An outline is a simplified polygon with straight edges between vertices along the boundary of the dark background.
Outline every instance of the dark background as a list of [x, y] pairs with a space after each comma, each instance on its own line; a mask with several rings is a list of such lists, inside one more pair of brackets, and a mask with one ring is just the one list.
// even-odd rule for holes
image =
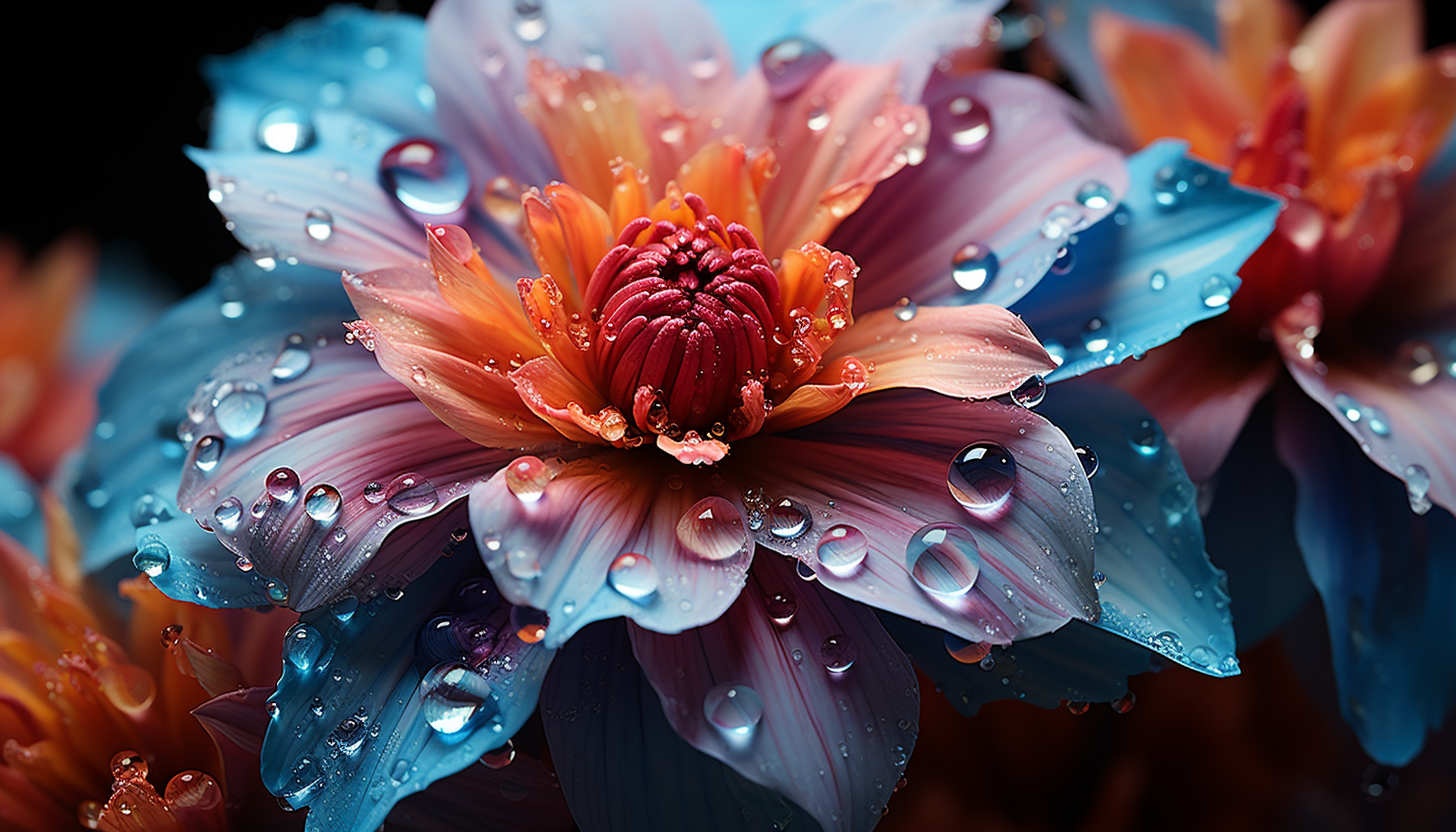
[[[287, 3], [222, 1], [185, 4], [170, 2], [80, 4], [32, 3], [6, 9], [0, 32], [0, 235], [16, 239], [33, 253], [66, 230], [83, 229], [104, 243], [121, 240], [140, 245], [150, 265], [185, 290], [203, 285], [213, 267], [238, 250], [206, 196], [205, 176], [182, 155], [182, 146], [206, 144], [205, 112], [211, 98], [196, 69], [202, 55], [230, 53], [297, 17], [313, 16], [332, 3], [323, 0], [297, 0]], [[1456, 42], [1456, 15], [1449, 12], [1450, 0], [1428, 1], [1428, 44]], [[431, 4], [425, 0], [387, 0], [374, 6], [424, 14]]]

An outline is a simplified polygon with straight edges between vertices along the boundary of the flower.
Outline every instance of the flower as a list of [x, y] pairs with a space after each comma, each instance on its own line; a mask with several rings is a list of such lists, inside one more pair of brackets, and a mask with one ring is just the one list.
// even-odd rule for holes
[[[920, 695], [913, 668], [873, 609], [913, 643], [927, 636], [952, 677], [979, 660], [1004, 663], [993, 690], [960, 694], [964, 706], [1008, 694], [1040, 703], [1118, 697], [1153, 649], [1214, 676], [1237, 673], [1227, 598], [1205, 556], [1188, 479], [1144, 412], [1109, 391], [1068, 392], [1088, 430], [1112, 436], [1104, 496], [1088, 485], [1097, 460], [1036, 412], [1046, 373], [1072, 374], [1151, 347], [1218, 309], [1197, 298], [1195, 275], [1232, 272], [1269, 231], [1274, 203], [1205, 173], [1205, 201], [1185, 217], [1196, 238], [1164, 224], [1134, 243], [1128, 219], [1093, 233], [1119, 203], [1152, 199], [1150, 172], [1182, 151], [1162, 146], [1131, 162], [1081, 132], [1077, 105], [1044, 83], [999, 72], [963, 73], [962, 48], [979, 46], [986, 5], [858, 3], [826, 9], [736, 77], [712, 16], [696, 4], [445, 3], [428, 20], [336, 9], [208, 68], [219, 95], [211, 147], [192, 151], [251, 257], [223, 268], [213, 286], [168, 312], [128, 354], [101, 399], [117, 435], [96, 440], [78, 470], [116, 496], [89, 517], [96, 570], [126, 552], [164, 594], [213, 606], [287, 605], [302, 614], [290, 635], [261, 753], [264, 783], [313, 828], [376, 829], [400, 799], [481, 760], [489, 768], [538, 740], [527, 722], [536, 706], [566, 802], [582, 827], [692, 827], [725, 811], [786, 825], [801, 811], [826, 829], [872, 827], [913, 749]], [[1098, 247], [1182, 257], [1188, 267], [1160, 311], [1115, 289], [1124, 276]], [[1024, 322], [991, 301], [1042, 311], [1050, 329], [1096, 327], [1053, 359]], [[1033, 292], [1046, 270], [1097, 288], [1072, 300]], [[1124, 537], [1104, 576], [1093, 567], [1092, 538], [1116, 528]], [[1093, 504], [1121, 497], [1137, 506], [1099, 527]], [[152, 500], [141, 524], [121, 510], [131, 498]], [[645, 796], [640, 785], [671, 779], [683, 788]], [[632, 26], [595, 26], [595, 15], [630, 17]], [[906, 57], [896, 67], [834, 58]], [[1036, 641], [1078, 618], [1064, 642]], [[1090, 262], [1078, 271], [1066, 261], [1074, 245]], [[1117, 657], [1087, 672], [1089, 654]]]
[[[1187, 22], [1197, 33], [1100, 12], [1091, 18], [1091, 54], [1082, 51], [1072, 27], [1088, 13], [1081, 5], [1051, 7], [1066, 27], [1054, 35], [1081, 83], [1116, 114], [1134, 145], [1162, 136], [1185, 137], [1199, 154], [1231, 166], [1234, 180], [1282, 195], [1288, 202], [1274, 233], [1241, 271], [1246, 284], [1229, 303], [1230, 312], [1115, 374], [1164, 423], [1197, 482], [1213, 480], [1259, 399], [1274, 391], [1274, 448], [1298, 485], [1295, 535], [1328, 616], [1342, 710], [1370, 754], [1385, 764], [1405, 764], [1419, 751], [1426, 729], [1439, 724], [1456, 690], [1438, 657], [1397, 660], [1403, 642], [1444, 628], [1445, 600], [1412, 598], [1447, 570], [1453, 463], [1449, 427], [1456, 402], [1450, 339], [1456, 325], [1448, 267], [1451, 179], [1440, 154], [1456, 105], [1456, 53], [1448, 48], [1421, 55], [1420, 6], [1410, 1], [1339, 0], [1319, 12], [1301, 31], [1291, 6], [1228, 0], [1218, 4], [1217, 18], [1201, 14], [1160, 16], [1162, 22]], [[1217, 483], [1271, 478], [1267, 451], [1264, 466], [1229, 462]], [[1437, 642], [1443, 655], [1454, 645], [1443, 635]], [[1205, 39], [1216, 30], [1220, 53]]]
[[[0, 687], [5, 705], [0, 721], [4, 763], [0, 768], [0, 811], [15, 830], [50, 830], [79, 824], [92, 829], [132, 830], [227, 829], [230, 818], [247, 823], [263, 821], [272, 802], [256, 803], [262, 791], [253, 770], [257, 752], [233, 744], [247, 738], [215, 731], [214, 717], [250, 700], [260, 703], [271, 688], [243, 688], [245, 680], [265, 681], [277, 659], [281, 616], [219, 612], [166, 599], [141, 576], [122, 581], [119, 593], [131, 604], [124, 627], [96, 591], [78, 585], [77, 540], [58, 513], [51, 511], [49, 570], [8, 536], [0, 532], [0, 588], [5, 594], [0, 627]], [[104, 604], [92, 607], [86, 595], [97, 595]], [[167, 782], [160, 795], [152, 782]]]

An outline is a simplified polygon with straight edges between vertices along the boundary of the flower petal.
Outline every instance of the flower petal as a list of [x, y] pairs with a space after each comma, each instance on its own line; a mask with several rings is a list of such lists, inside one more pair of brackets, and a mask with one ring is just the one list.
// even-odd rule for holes
[[[678, 635], [660, 635], [629, 626], [633, 648], [674, 729], [694, 747], [727, 764], [746, 779], [774, 789], [804, 808], [826, 830], [869, 830], [876, 824], [913, 748], [921, 699], [912, 666], [868, 609], [795, 579], [789, 561], [768, 555], [757, 562], [745, 591], [719, 621]], [[795, 596], [798, 610], [787, 625], [776, 624], [770, 598], [787, 594]]]
[[196, 440], [188, 451], [178, 498], [179, 507], [216, 530], [219, 539], [270, 582], [271, 599], [299, 610], [311, 610], [349, 591], [363, 600], [388, 587], [400, 587], [427, 568], [439, 551], [408, 551], [400, 561], [383, 556], [380, 542], [397, 527], [441, 511], [514, 455], [511, 451], [483, 448], [438, 421], [409, 391], [385, 374], [367, 351], [338, 338], [312, 349], [310, 367], [300, 375], [277, 377], [278, 343], [247, 352], [221, 365], [198, 391], [188, 411], [201, 418], [191, 427]]
[[[487, 566], [507, 599], [545, 611], [550, 617], [544, 643], [554, 649], [590, 622], [624, 615], [650, 630], [673, 633], [716, 620], [742, 588], [752, 553], [741, 518], [730, 532], [738, 534], [726, 551], [710, 553], [715, 559], [697, 556], [685, 548], [679, 526], [703, 500], [713, 495], [709, 474], [687, 468], [664, 455], [639, 451], [606, 451], [560, 464], [526, 457], [471, 490], [470, 504], [471, 525]], [[546, 466], [562, 466], [543, 488], [520, 486], [517, 471], [523, 462], [532, 476]]]
[[134, 548], [137, 553], [127, 566], [130, 574], [144, 570], [159, 591], [171, 598], [216, 608], [248, 608], [270, 604], [266, 577], [251, 569], [245, 571], [237, 567], [238, 557], [211, 533], [205, 531], [168, 501], [153, 497], [148, 505], [169, 506], [167, 519], [137, 528], [134, 534]]
[[771, 823], [784, 830], [804, 830], [802, 811], [774, 792], [739, 776], [732, 768], [696, 750], [680, 737], [665, 717], [658, 696], [636, 662], [626, 628], [617, 622], [600, 622], [586, 628], [563, 647], [541, 691], [541, 714], [553, 760], [573, 816], [584, 832], [607, 832], [638, 828], [731, 832]]
[[[1040, 79], [993, 71], [963, 76], [935, 75], [926, 89], [924, 100], [932, 122], [926, 160], [879, 185], [863, 207], [843, 222], [827, 246], [851, 255], [862, 269], [855, 291], [860, 309], [888, 308], [904, 295], [919, 303], [990, 303], [1007, 307], [1028, 292], [1050, 266], [1070, 233], [1110, 213], [1128, 184], [1121, 154], [1083, 134], [1081, 105]], [[966, 293], [952, 276], [952, 262], [971, 243], [997, 258], [975, 290]], [[989, 128], [975, 114], [987, 112]], [[899, 222], [883, 222], [885, 216], [900, 217]]]
[[1106, 577], [1098, 592], [1101, 610], [1096, 626], [1129, 639], [1187, 667], [1212, 676], [1230, 676], [1239, 673], [1226, 573], [1212, 564], [1204, 549], [1204, 536], [1197, 506], [1197, 491], [1186, 474], [1176, 452], [1163, 441], [1160, 427], [1133, 398], [1113, 388], [1084, 382], [1059, 386], [1039, 408], [1075, 441], [1092, 448], [1098, 461], [1093, 490], [1099, 525], [1095, 565]]
[[1449, 603], [1449, 588], [1456, 579], [1456, 519], [1443, 507], [1418, 516], [1410, 511], [1405, 487], [1369, 463], [1355, 443], [1330, 422], [1328, 416], [1292, 390], [1278, 399], [1276, 442], [1280, 458], [1293, 471], [1297, 485], [1297, 535], [1309, 573], [1320, 594], [1328, 622], [1341, 710], [1369, 754], [1383, 765], [1404, 766], [1420, 751], [1427, 731], [1440, 726], [1456, 691], [1449, 634], [1456, 628], [1456, 608]]
[[1014, 699], [1050, 709], [1066, 703], [1110, 702], [1127, 694], [1129, 676], [1150, 670], [1153, 653], [1086, 622], [1072, 621], [1055, 632], [1005, 646], [991, 647], [984, 657], [963, 663], [950, 652], [949, 644], [965, 644], [962, 640], [926, 625], [883, 612], [879, 617], [889, 632], [959, 713], [972, 717], [989, 702]]
[[40, 495], [34, 482], [7, 457], [0, 456], [0, 531], [18, 541], [24, 548], [35, 553], [44, 553], [46, 534], [39, 499]]
[[1041, 283], [1015, 305], [1040, 338], [1061, 343], [1064, 360], [1051, 379], [1065, 378], [1113, 364], [1171, 340], [1192, 323], [1221, 314], [1241, 282], [1234, 274], [1272, 231], [1280, 208], [1279, 201], [1262, 193], [1229, 184], [1227, 172], [1187, 157], [1182, 142], [1159, 142], [1129, 158], [1128, 171], [1132, 183], [1113, 217], [1075, 235], [1062, 262], [1070, 260], [1063, 274]]
[[225, 792], [233, 798], [232, 802], [240, 802], [241, 796], [262, 791], [258, 778], [259, 756], [269, 718], [264, 706], [275, 689], [269, 686], [245, 688], [217, 696], [190, 711], [211, 737], [218, 749], [223, 768], [218, 774], [226, 785]]
[[397, 801], [473, 763], [484, 752], [508, 741], [534, 709], [538, 689], [553, 652], [521, 640], [508, 622], [511, 614], [473, 558], [458, 557], [441, 561], [406, 590], [407, 596], [396, 601], [384, 596], [352, 606], [312, 611], [287, 635], [282, 678], [270, 702], [276, 709], [262, 746], [262, 776], [271, 791], [296, 808], [309, 807], [306, 830], [376, 830]]
[[490, 832], [575, 832], [576, 828], [554, 773], [539, 761], [518, 753], [506, 767], [497, 769], [482, 765], [473, 765], [400, 802], [388, 816], [387, 828], [401, 832], [458, 832], [462, 818], [488, 818]]
[[[880, 394], [859, 401], [808, 429], [742, 443], [723, 470], [751, 495], [745, 499], [749, 522], [760, 545], [801, 560], [833, 591], [977, 641], [1001, 643], [1050, 632], [1072, 618], [1094, 617], [1092, 538], [1096, 530], [1091, 491], [1070, 443], [1053, 425], [1025, 409], [988, 402], [968, 403], [918, 391]], [[951, 524], [973, 537], [977, 554], [963, 558], [944, 547], [946, 568], [965, 568], [962, 560], [978, 561], [979, 575], [962, 595], [939, 600], [916, 584], [907, 561], [907, 545], [928, 524]], [[952, 458], [972, 443], [993, 442], [1008, 450], [1015, 461], [1014, 481], [1006, 503], [979, 517], [952, 497], [946, 481]], [[822, 564], [819, 544], [849, 537], [858, 543], [854, 530], [863, 535], [866, 553], [862, 564], [841, 577]], [[807, 518], [805, 530], [790, 522], [775, 526], [767, 515], [784, 497], [799, 502], [779, 509], [784, 521]]]
[[[352, 311], [334, 276], [314, 269], [281, 265], [268, 273], [243, 256], [217, 270], [211, 284], [167, 311], [130, 344], [99, 396], [100, 419], [94, 436], [70, 474], [66, 491], [70, 510], [85, 543], [83, 566], [91, 574], [135, 551], [135, 529], [178, 515], [174, 500], [184, 448], [177, 438], [177, 425], [187, 419], [186, 406], [200, 380], [242, 347], [264, 341], [277, 350], [289, 334], [332, 332]], [[299, 356], [310, 356], [308, 344]]]

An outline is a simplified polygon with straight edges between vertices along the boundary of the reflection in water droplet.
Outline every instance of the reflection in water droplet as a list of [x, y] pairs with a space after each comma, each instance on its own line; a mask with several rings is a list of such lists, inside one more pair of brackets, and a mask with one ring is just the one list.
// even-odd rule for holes
[[410, 473], [396, 478], [385, 491], [386, 504], [397, 513], [413, 516], [427, 514], [438, 506], [438, 493], [431, 482], [418, 474]]
[[308, 370], [312, 362], [312, 354], [307, 347], [290, 345], [284, 347], [272, 366], [271, 375], [279, 381], [288, 381], [298, 377]]
[[1200, 287], [1200, 297], [1206, 307], [1217, 308], [1228, 304], [1234, 292], [1233, 286], [1227, 278], [1221, 275], [1215, 274], [1206, 278]]
[[732, 683], [722, 683], [711, 689], [704, 699], [704, 713], [709, 722], [735, 747], [744, 747], [751, 741], [755, 730], [763, 715], [763, 701], [757, 692], [747, 685]]
[[379, 182], [402, 206], [416, 213], [433, 218], [449, 217], [453, 219], [462, 212], [470, 190], [469, 173], [463, 161], [453, 149], [434, 140], [422, 138], [410, 138], [397, 143], [382, 156], [379, 165]]
[[217, 506], [214, 512], [213, 518], [217, 527], [230, 534], [236, 531], [240, 524], [243, 512], [243, 507], [240, 500], [235, 497], [229, 497]]
[[304, 226], [306, 234], [316, 242], [327, 242], [331, 237], [334, 230], [334, 220], [330, 212], [322, 208], [316, 207], [305, 214]]
[[306, 671], [312, 668], [321, 656], [324, 649], [323, 636], [313, 627], [306, 623], [297, 623], [284, 637], [285, 656], [294, 667], [301, 671]]
[[844, 634], [837, 634], [826, 637], [821, 644], [820, 655], [826, 669], [834, 673], [842, 673], [848, 670], [854, 663], [858, 656], [857, 646], [854, 641]]
[[265, 486], [268, 495], [279, 502], [286, 503], [291, 502], [297, 495], [300, 485], [298, 474], [290, 468], [280, 467], [271, 472], [266, 479]]
[[796, 562], [796, 573], [800, 579], [809, 582], [817, 580], [817, 575], [813, 568], [803, 561]]
[[968, 299], [978, 296], [995, 278], [999, 270], [999, 260], [993, 251], [986, 245], [974, 241], [964, 245], [954, 253], [951, 261], [952, 277], [959, 288], [968, 294], [964, 297]]
[[284, 101], [267, 106], [260, 116], [255, 138], [261, 148], [284, 154], [305, 150], [312, 146], [315, 140], [315, 131], [309, 110], [297, 104]]
[[992, 137], [992, 121], [989, 109], [982, 103], [968, 96], [957, 96], [947, 101], [943, 122], [946, 134], [952, 148], [961, 153], [974, 154], [982, 151], [988, 146]]
[[194, 466], [204, 472], [209, 472], [216, 467], [224, 449], [224, 443], [220, 436], [205, 436], [200, 439], [195, 447]]
[[133, 564], [136, 569], [153, 578], [158, 577], [170, 566], [170, 549], [157, 537], [147, 537], [142, 543], [133, 557]]
[[770, 619], [780, 626], [785, 626], [791, 623], [798, 610], [797, 600], [791, 593], [781, 592], [767, 598], [765, 609]]
[[635, 553], [624, 553], [615, 557], [608, 570], [607, 579], [612, 588], [630, 600], [641, 603], [651, 599], [658, 590], [660, 581], [658, 570], [651, 560], [644, 555]]
[[840, 524], [827, 529], [819, 540], [816, 551], [818, 562], [836, 576], [845, 577], [854, 573], [865, 560], [869, 549], [868, 537], [859, 529], [850, 525]]
[[142, 755], [135, 751], [125, 750], [114, 755], [110, 764], [110, 770], [114, 781], [119, 784], [130, 783], [139, 783], [144, 781], [148, 778], [149, 767]]
[[491, 769], [501, 769], [510, 764], [515, 758], [516, 752], [512, 741], [508, 739], [504, 744], [483, 754], [479, 759], [480, 764]]
[[316, 522], [325, 523], [331, 522], [338, 518], [342, 504], [341, 494], [332, 485], [322, 484], [312, 489], [305, 499], [305, 513]]
[[1094, 450], [1090, 446], [1082, 445], [1074, 449], [1078, 459], [1086, 476], [1090, 478], [1097, 473], [1099, 466], [1099, 460]]
[[484, 678], [458, 662], [444, 662], [431, 669], [421, 681], [421, 712], [432, 729], [444, 735], [457, 734], [479, 723], [495, 717], [499, 711], [492, 695], [492, 688]]
[[979, 574], [979, 549], [969, 531], [955, 524], [937, 523], [924, 526], [914, 534], [907, 545], [906, 561], [912, 578], [921, 589], [934, 597], [946, 599], [962, 596], [972, 588]]
[[1040, 404], [1044, 401], [1047, 390], [1047, 385], [1044, 378], [1039, 375], [1033, 375], [1019, 385], [1010, 395], [1013, 402], [1021, 407], [1033, 408]]
[[812, 526], [812, 517], [807, 507], [799, 501], [789, 497], [783, 497], [774, 502], [768, 510], [766, 523], [769, 534], [780, 540], [794, 540], [804, 535]]
[[1412, 511], [1418, 515], [1424, 515], [1430, 510], [1433, 504], [1428, 495], [1431, 483], [1431, 479], [1428, 472], [1423, 466], [1414, 464], [1406, 467], [1403, 472], [1406, 485], [1409, 504]]
[[760, 68], [769, 86], [770, 94], [776, 98], [784, 98], [793, 95], [805, 87], [815, 76], [832, 62], [832, 57], [816, 43], [799, 38], [788, 38], [767, 48], [760, 56]]
[[215, 406], [213, 414], [218, 426], [227, 437], [236, 439], [250, 436], [261, 424], [267, 411], [267, 398], [260, 392], [250, 389], [236, 388], [219, 399]]
[[724, 498], [710, 495], [698, 501], [680, 519], [676, 528], [677, 538], [683, 547], [698, 557], [708, 560], [722, 560], [738, 554], [749, 546], [749, 536], [741, 512]]
[[547, 485], [554, 476], [549, 466], [539, 458], [530, 455], [517, 458], [504, 469], [503, 476], [507, 488], [522, 502], [535, 502], [541, 498]]
[[1099, 589], [1106, 583], [1106, 576], [1101, 570], [1093, 572], [1092, 579], [1094, 589]]
[[1016, 462], [1010, 451], [995, 442], [982, 442], [965, 447], [953, 458], [947, 472], [947, 484], [952, 495], [961, 505], [977, 515], [992, 514], [999, 511], [1009, 501], [1016, 479]]
[[1107, 185], [1101, 182], [1093, 180], [1085, 183], [1079, 188], [1076, 194], [1076, 201], [1088, 209], [1100, 210], [1109, 206], [1114, 196], [1112, 189]]
[[958, 662], [965, 664], [977, 664], [989, 655], [991, 647], [990, 643], [969, 641], [951, 633], [944, 633], [943, 642], [948, 653]]

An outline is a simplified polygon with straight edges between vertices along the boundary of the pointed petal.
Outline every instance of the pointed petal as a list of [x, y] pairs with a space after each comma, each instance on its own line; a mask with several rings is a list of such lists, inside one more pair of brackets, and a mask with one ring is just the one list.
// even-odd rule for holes
[[516, 472], [554, 464], [526, 456], [471, 491], [470, 520], [487, 566], [508, 600], [546, 611], [551, 617], [544, 644], [556, 648], [590, 622], [626, 615], [647, 629], [671, 633], [713, 622], [729, 607], [742, 585], [753, 553], [740, 517], [732, 531], [738, 535], [726, 551], [712, 551], [713, 559], [695, 555], [684, 546], [679, 527], [701, 501], [714, 495], [709, 474], [682, 466], [667, 456], [638, 451], [605, 451], [565, 463], [542, 491], [520, 487]]
[[376, 830], [398, 800], [470, 765], [484, 753], [509, 739], [535, 708], [537, 692], [552, 652], [521, 640], [509, 624], [510, 612], [473, 558], [457, 557], [440, 562], [396, 600], [383, 596], [354, 606], [309, 612], [289, 635], [282, 677], [270, 703], [276, 707], [262, 746], [262, 776], [271, 791], [296, 808], [309, 807], [306, 830]]
[[1077, 234], [1063, 261], [1071, 260], [1064, 273], [1040, 284], [1015, 305], [1039, 338], [1063, 344], [1064, 361], [1051, 379], [1065, 378], [1118, 362], [1169, 341], [1192, 323], [1221, 314], [1241, 282], [1234, 274], [1272, 231], [1281, 203], [1268, 195], [1229, 184], [1226, 172], [1185, 156], [1186, 147], [1179, 142], [1159, 142], [1129, 158], [1128, 171], [1132, 183], [1113, 217]]
[[991, 702], [1014, 699], [1050, 709], [1066, 703], [1110, 702], [1127, 694], [1129, 676], [1149, 670], [1153, 653], [1086, 622], [1072, 621], [1055, 632], [1005, 646], [990, 647], [984, 658], [963, 662], [950, 653], [949, 644], [964, 645], [965, 641], [914, 621], [883, 612], [879, 615], [887, 630], [960, 714], [974, 717], [981, 707]]
[[606, 832], [636, 828], [701, 830], [705, 832], [747, 832], [770, 823], [787, 832], [804, 832], [819, 828], [801, 810], [774, 792], [738, 775], [732, 768], [699, 751], [681, 739], [665, 717], [658, 696], [636, 662], [626, 628], [617, 622], [601, 622], [586, 628], [563, 647], [541, 690], [541, 713], [552, 757], [574, 818], [584, 832]]
[[[748, 518], [760, 545], [803, 561], [832, 591], [975, 640], [1002, 643], [1050, 632], [1072, 618], [1091, 618], [1094, 614], [1092, 537], [1095, 532], [1091, 490], [1066, 436], [1042, 418], [1024, 409], [990, 402], [968, 403], [918, 391], [880, 394], [859, 401], [810, 428], [792, 434], [756, 437], [752, 443], [741, 443], [723, 474], [737, 477], [748, 496]], [[974, 539], [979, 572], [968, 592], [940, 600], [916, 585], [907, 562], [907, 544], [928, 524], [950, 524]], [[952, 458], [972, 443], [993, 442], [1010, 451], [1017, 468], [1008, 500], [983, 518], [968, 511], [953, 497], [946, 481]], [[863, 564], [840, 577], [822, 564], [818, 543], [854, 536], [853, 531], [862, 533], [867, 551]], [[784, 497], [800, 502], [811, 525], [797, 537], [766, 522], [765, 513]], [[959, 555], [949, 554], [941, 561], [949, 568], [965, 568]], [[788, 521], [804, 513], [790, 506], [782, 514]], [[826, 538], [836, 526], [850, 527]]]
[[246, 795], [262, 791], [258, 778], [259, 757], [269, 718], [264, 706], [275, 689], [270, 686], [246, 688], [220, 695], [193, 709], [191, 713], [201, 723], [217, 746], [223, 768], [217, 773], [224, 782], [231, 803], [240, 803]]
[[1095, 565], [1106, 577], [1098, 591], [1101, 614], [1095, 625], [1145, 646], [1182, 665], [1212, 676], [1230, 676], [1239, 673], [1226, 573], [1212, 564], [1204, 549], [1204, 535], [1196, 503], [1197, 494], [1173, 448], [1162, 441], [1161, 430], [1151, 416], [1128, 395], [1110, 387], [1084, 382], [1059, 386], [1039, 410], [1058, 424], [1073, 441], [1091, 448], [1099, 462], [1092, 484], [1099, 526]]
[[[1068, 234], [1110, 213], [1128, 184], [1120, 153], [1087, 137], [1078, 126], [1082, 106], [1040, 79], [994, 71], [962, 76], [934, 75], [923, 98], [931, 119], [931, 136], [925, 161], [880, 184], [865, 205], [843, 223], [828, 245], [853, 257], [864, 275], [855, 287], [859, 309], [888, 308], [904, 295], [921, 304], [986, 302], [1007, 307], [1031, 289], [1051, 265]], [[994, 253], [999, 265], [973, 293], [964, 292], [952, 277], [952, 261], [970, 243]], [[1056, 210], [1053, 238], [1041, 233], [1051, 210]], [[981, 112], [989, 113], [989, 132], [979, 133]], [[901, 218], [895, 222], [883, 222], [885, 215]]]
[[[1321, 356], [1318, 335], [1322, 321], [1322, 307], [1318, 296], [1311, 292], [1282, 313], [1273, 325], [1274, 335], [1289, 371], [1304, 392], [1321, 405], [1347, 433], [1354, 437], [1372, 461], [1408, 484], [1411, 508], [1421, 513], [1433, 503], [1451, 510], [1456, 509], [1456, 461], [1450, 451], [1456, 444], [1456, 380], [1444, 372], [1434, 355], [1428, 362], [1367, 348], [1348, 348], [1327, 363]], [[1403, 345], [1430, 344], [1430, 339], [1417, 338]], [[1452, 338], [1449, 327], [1436, 340]]]
[[1311, 578], [1321, 595], [1328, 622], [1341, 710], [1367, 751], [1378, 763], [1403, 767], [1420, 751], [1427, 731], [1440, 726], [1456, 692], [1450, 633], [1456, 630], [1456, 608], [1449, 603], [1449, 588], [1456, 579], [1456, 521], [1445, 508], [1434, 508], [1422, 516], [1410, 511], [1405, 487], [1372, 465], [1320, 409], [1293, 392], [1278, 399], [1276, 441], [1280, 457], [1294, 474], [1297, 485], [1297, 534]]
[[[278, 344], [226, 361], [197, 392], [189, 411], [200, 416], [184, 466], [178, 501], [181, 508], [215, 530], [220, 540], [270, 581], [271, 600], [302, 610], [313, 609], [349, 591], [364, 599], [388, 587], [402, 586], [428, 566], [439, 550], [413, 551], [398, 561], [378, 554], [382, 540], [398, 527], [442, 511], [515, 454], [480, 446], [438, 421], [408, 390], [386, 375], [367, 351], [338, 339], [313, 349], [309, 370], [280, 380], [273, 372]], [[234, 397], [244, 397], [248, 410], [235, 406]], [[239, 421], [238, 412], [254, 413], [250, 421]]]
[[174, 502], [185, 447], [177, 440], [177, 425], [187, 419], [186, 407], [198, 384], [211, 370], [243, 348], [267, 342], [276, 352], [291, 332], [309, 336], [299, 357], [308, 358], [316, 335], [337, 336], [339, 322], [353, 313], [334, 276], [314, 269], [281, 265], [267, 273], [245, 257], [217, 269], [213, 283], [167, 311], [128, 347], [99, 396], [99, 428], [71, 473], [67, 487], [69, 507], [84, 542], [84, 569], [93, 573], [135, 551], [135, 528], [179, 515]]
[[193, 519], [182, 512], [169, 509], [169, 519], [135, 529], [133, 570], [146, 572], [157, 589], [171, 598], [216, 608], [239, 609], [262, 606], [270, 603], [267, 591], [268, 578], [253, 569], [243, 570], [238, 567], [238, 555], [229, 549], [213, 534], [201, 529]]
[[518, 753], [505, 768], [495, 769], [482, 765], [473, 765], [400, 802], [388, 816], [387, 829], [402, 832], [457, 832], [463, 818], [487, 818], [489, 832], [575, 832], [575, 826], [555, 774], [539, 761]]
[[1282, 62], [1287, 67], [1287, 51], [1296, 39], [1301, 23], [1302, 12], [1287, 0], [1221, 0], [1216, 6], [1219, 33], [1218, 42], [1226, 58], [1228, 69], [1249, 103], [1260, 110], [1272, 93], [1276, 79], [1291, 70], [1279, 66]]
[[[869, 830], [876, 824], [914, 746], [920, 699], [913, 668], [876, 619], [871, 610], [796, 579], [788, 560], [768, 555], [756, 564], [749, 585], [721, 620], [678, 635], [660, 635], [629, 626], [634, 651], [660, 699], [668, 722], [694, 747], [727, 764], [745, 778], [782, 793], [813, 816], [824, 830]], [[768, 608], [774, 595], [794, 595], [798, 610], [788, 625], [777, 625]], [[746, 731], [723, 711], [735, 710], [734, 703], [716, 704], [728, 684], [743, 711], [762, 710]]]
[[[525, 112], [551, 150], [563, 180], [572, 183], [571, 194], [580, 193], [593, 207], [608, 204], [614, 185], [613, 167], [620, 161], [650, 171], [653, 159], [639, 116], [639, 106], [625, 80], [614, 74], [588, 69], [564, 69], [559, 65], [533, 60], [525, 67], [530, 98]], [[584, 285], [595, 260], [576, 280]], [[551, 272], [564, 285], [570, 283], [569, 275]]]

